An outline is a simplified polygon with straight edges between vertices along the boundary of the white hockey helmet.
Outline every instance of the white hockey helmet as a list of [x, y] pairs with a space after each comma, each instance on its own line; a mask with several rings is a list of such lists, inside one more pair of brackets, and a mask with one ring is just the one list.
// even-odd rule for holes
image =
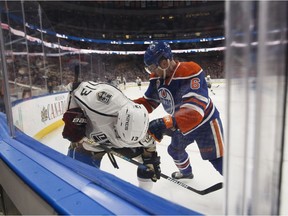
[[147, 132], [149, 124], [149, 117], [148, 113], [146, 109], [143, 105], [139, 104], [131, 103], [129, 103], [124, 106], [123, 106], [119, 112], [117, 121], [116, 125], [116, 129], [118, 134], [124, 142], [128, 143], [136, 143], [143, 139]]

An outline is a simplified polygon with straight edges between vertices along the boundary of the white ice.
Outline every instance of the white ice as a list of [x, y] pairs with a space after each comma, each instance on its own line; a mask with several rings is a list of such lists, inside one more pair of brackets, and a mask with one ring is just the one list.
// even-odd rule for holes
[[[206, 215], [223, 215], [224, 190], [222, 189], [206, 195], [199, 195], [191, 191], [165, 179], [160, 179], [154, 184], [151, 192], [166, 199], [193, 210]], [[223, 178], [212, 166], [209, 162], [202, 160], [196, 143], [192, 143], [187, 149], [193, 169], [194, 178], [182, 180], [181, 181], [190, 186], [199, 190], [201, 190], [219, 182], [223, 182]], [[105, 156], [101, 165], [101, 169], [110, 173], [126, 181], [138, 186], [138, 182], [136, 174], [137, 167], [134, 165], [120, 158], [115, 157], [120, 168], [119, 169], [115, 169], [110, 162], [107, 156]], [[158, 153], [161, 158], [161, 167], [162, 173], [170, 176], [172, 172], [177, 171], [177, 169], [172, 159], [167, 152], [167, 148], [170, 142], [170, 138], [166, 136], [157, 146]], [[42, 139], [41, 142], [66, 155], [69, 144], [67, 140], [63, 139], [61, 133], [63, 128], [60, 127]], [[212, 87], [215, 95], [209, 91], [209, 95], [219, 111], [221, 116], [223, 125], [225, 131], [225, 91], [224, 84], [219, 84], [215, 83]], [[142, 86], [141, 91], [135, 84], [135, 87], [130, 87], [123, 91], [129, 98], [134, 99], [143, 96], [147, 86]], [[150, 116], [150, 120], [166, 115], [166, 113], [160, 105]]]

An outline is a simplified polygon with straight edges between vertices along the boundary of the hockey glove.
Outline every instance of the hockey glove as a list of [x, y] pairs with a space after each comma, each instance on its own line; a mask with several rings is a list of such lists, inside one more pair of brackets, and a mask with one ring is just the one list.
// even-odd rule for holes
[[62, 119], [63, 120], [65, 124], [62, 134], [63, 138], [67, 139], [72, 142], [77, 142], [81, 140], [85, 135], [87, 120], [83, 112], [80, 108], [72, 108], [74, 109], [70, 109], [65, 112]]
[[139, 178], [148, 179], [150, 178], [153, 182], [155, 182], [159, 179], [160, 179], [161, 170], [160, 165], [160, 156], [157, 156], [157, 152], [153, 152], [151, 156], [144, 156], [142, 153], [143, 165], [138, 166], [137, 175]]
[[169, 115], [162, 118], [157, 119], [153, 120], [149, 123], [149, 127], [148, 131], [151, 136], [157, 141], [159, 142], [163, 139], [163, 135], [167, 134], [168, 130], [172, 131], [175, 130], [176, 124], [175, 118]]

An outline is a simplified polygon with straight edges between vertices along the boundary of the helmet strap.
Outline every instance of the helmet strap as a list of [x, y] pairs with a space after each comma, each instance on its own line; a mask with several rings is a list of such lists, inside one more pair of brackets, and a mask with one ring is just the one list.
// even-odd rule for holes
[[171, 63], [170, 59], [167, 59], [168, 65], [166, 68], [159, 67], [163, 70], [163, 79], [166, 79], [166, 75], [167, 73], [166, 72], [169, 67], [170, 67]]

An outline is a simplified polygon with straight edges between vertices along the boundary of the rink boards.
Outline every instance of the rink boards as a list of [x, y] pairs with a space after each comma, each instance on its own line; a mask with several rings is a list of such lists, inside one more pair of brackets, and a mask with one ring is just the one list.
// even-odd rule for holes
[[[1, 135], [0, 136], [0, 146], [1, 170], [0, 183], [21, 214], [90, 214], [119, 214], [148, 215], [155, 214], [162, 215], [173, 214], [190, 215], [199, 213], [178, 205], [141, 189], [106, 172], [87, 165], [72, 159], [37, 141], [19, 130], [17, 130], [14, 138], [11, 137], [8, 129], [6, 116], [1, 113], [0, 118]], [[51, 97], [62, 98], [60, 93], [36, 98], [22, 103], [31, 103], [44, 98], [51, 103]], [[41, 106], [31, 106], [25, 105], [30, 108], [30, 113], [37, 114], [32, 108], [43, 110]], [[38, 123], [43, 126], [42, 131], [48, 128], [50, 124], [44, 124], [42, 122]], [[30, 128], [34, 130], [37, 125], [36, 121]], [[21, 117], [22, 124], [25, 123], [24, 116], [17, 115]], [[54, 121], [59, 122], [58, 116]], [[22, 106], [19, 102], [17, 106]]]

